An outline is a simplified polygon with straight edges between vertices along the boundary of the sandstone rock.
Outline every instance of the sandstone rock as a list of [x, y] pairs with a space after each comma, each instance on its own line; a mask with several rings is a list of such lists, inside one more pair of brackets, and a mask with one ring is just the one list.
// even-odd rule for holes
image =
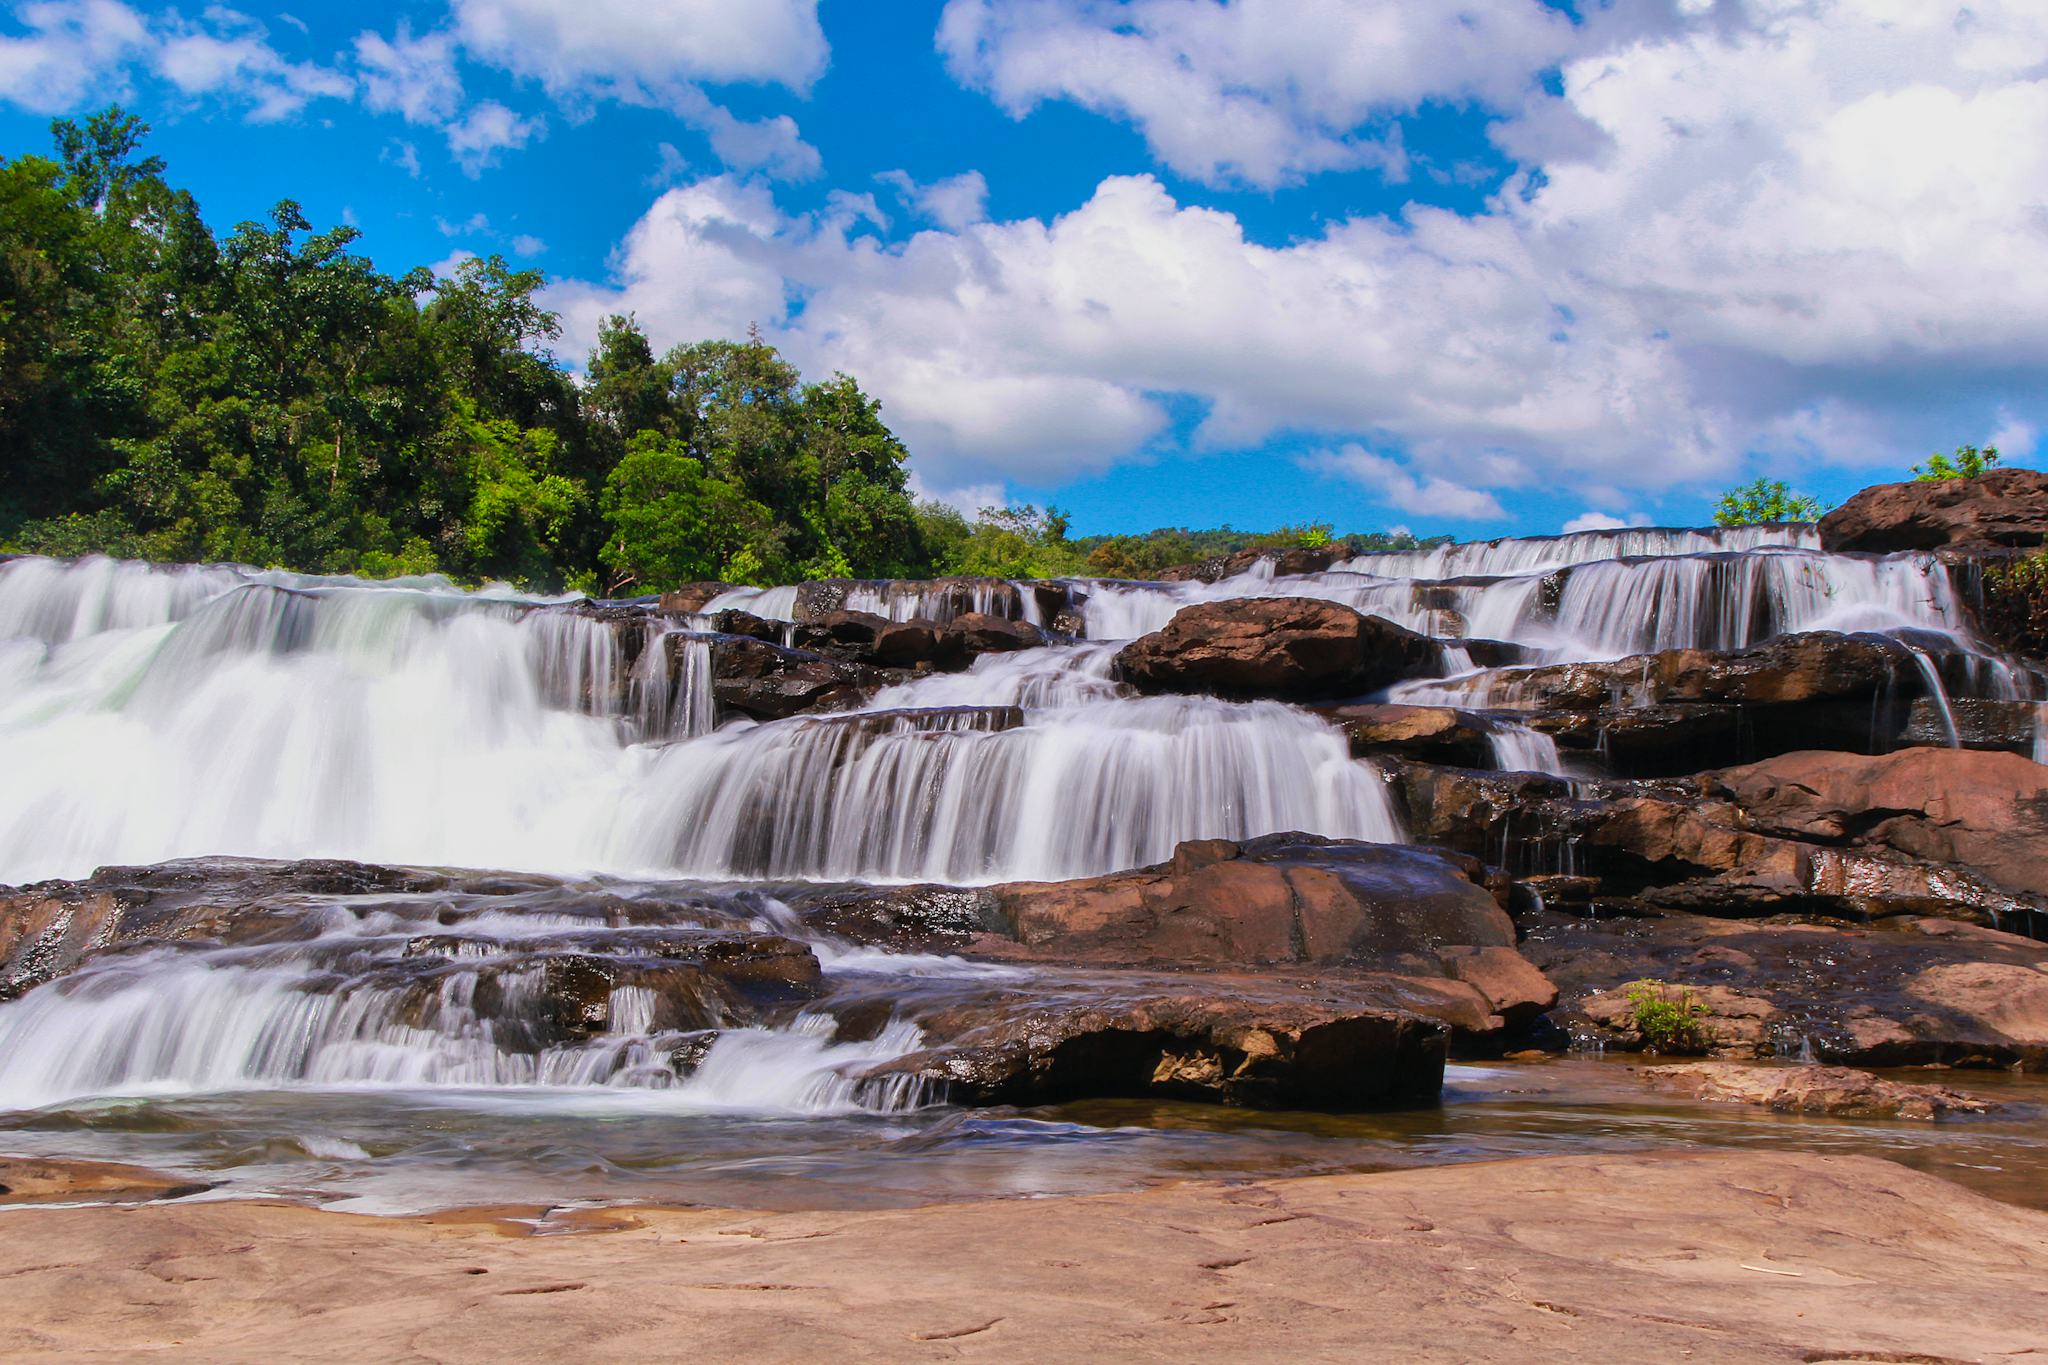
[[688, 615], [701, 613], [706, 605], [715, 598], [733, 589], [733, 585], [717, 582], [693, 582], [659, 594], [658, 605], [661, 612]]
[[1492, 760], [1491, 723], [1475, 713], [1447, 707], [1385, 703], [1318, 708], [1318, 713], [1347, 733], [1354, 756], [1389, 752], [1445, 764], [1486, 767]]
[[2048, 767], [2009, 753], [1919, 748], [1876, 757], [1824, 752], [1799, 752], [1710, 775], [1708, 784], [1738, 805], [1755, 829], [1827, 843], [1847, 842], [1887, 847], [1929, 861], [1960, 866], [2009, 891], [2048, 896]]
[[1946, 548], [2036, 547], [2048, 537], [2048, 472], [2017, 468], [1994, 469], [1975, 478], [1894, 483], [1865, 488], [1822, 519], [1819, 528], [1824, 549], [1835, 552], [1850, 551], [1890, 552]]
[[1122, 992], [1108, 1001], [1049, 1011], [1023, 999], [1007, 1007], [979, 1004], [919, 1020], [928, 1033], [948, 1039], [943, 1045], [873, 1068], [863, 1077], [871, 1082], [906, 1076], [935, 1087], [956, 1103], [1035, 1104], [1084, 1097], [1172, 1097], [1262, 1108], [1353, 1110], [1426, 1099], [1441, 1089], [1446, 1037], [1442, 1025], [1393, 1010], [1326, 1000], [1245, 998], [1205, 991], [1132, 997]]
[[859, 703], [875, 691], [903, 676], [849, 661], [744, 637], [722, 639], [713, 647], [713, 696], [720, 707], [761, 720], [779, 719], [809, 711], [843, 708]]
[[1949, 1113], [1987, 1113], [1999, 1108], [1998, 1104], [1942, 1087], [1883, 1080], [1867, 1072], [1848, 1068], [1814, 1065], [1775, 1067], [1708, 1062], [1640, 1068], [1639, 1074], [1653, 1086], [1705, 1099], [1750, 1104], [1783, 1113], [1803, 1113], [1845, 1117], [1933, 1119]]
[[1340, 604], [1308, 598], [1261, 598], [1198, 604], [1181, 609], [1166, 628], [1131, 642], [1115, 657], [1118, 674], [1140, 691], [1307, 700], [1357, 696], [1433, 670], [1439, 664], [1440, 648], [1424, 637], [1376, 617], [1365, 616]]
[[1647, 979], [1689, 991], [1711, 1011], [1699, 1022], [1714, 1056], [1759, 1061], [1808, 1053], [1827, 1063], [1880, 1067], [1937, 1063], [1961, 1066], [2048, 1066], [2048, 1035], [2042, 1032], [2048, 985], [2048, 944], [1983, 931], [1920, 933], [1909, 919], [1871, 928], [1789, 922], [1737, 922], [1681, 913], [1593, 920], [1547, 912], [1524, 915], [1522, 951], [1561, 991], [1556, 1014], [1568, 1028], [1620, 1048], [1641, 1046], [1630, 1025], [1629, 984]]
[[949, 620], [941, 631], [941, 648], [950, 648], [966, 659], [988, 652], [1010, 652], [1037, 647], [1047, 643], [1042, 631], [1026, 622], [979, 612], [963, 612]]
[[1248, 572], [1262, 562], [1270, 563], [1274, 576], [1289, 576], [1323, 572], [1349, 555], [1349, 550], [1340, 545], [1320, 547], [1299, 547], [1282, 550], [1247, 549], [1163, 570], [1156, 576], [1158, 581], [1192, 581], [1211, 583]]

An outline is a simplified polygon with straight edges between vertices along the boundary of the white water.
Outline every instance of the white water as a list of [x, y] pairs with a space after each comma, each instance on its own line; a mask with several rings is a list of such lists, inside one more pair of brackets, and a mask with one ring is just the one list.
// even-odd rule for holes
[[[85, 874], [97, 866], [220, 854], [623, 874], [984, 880], [1082, 875], [1160, 860], [1182, 839], [1294, 830], [1385, 839], [1400, 837], [1383, 791], [1330, 728], [1291, 709], [1210, 701], [1118, 699], [1104, 649], [1036, 650], [892, 689], [868, 708], [1021, 704], [1026, 724], [1001, 733], [805, 720], [711, 730], [710, 643], [653, 628], [633, 669], [611, 625], [549, 604], [425, 583], [393, 586], [216, 568], [182, 569], [27, 559], [0, 566], [0, 752], [12, 780], [0, 785], [0, 883]], [[681, 666], [663, 679], [671, 646]]]

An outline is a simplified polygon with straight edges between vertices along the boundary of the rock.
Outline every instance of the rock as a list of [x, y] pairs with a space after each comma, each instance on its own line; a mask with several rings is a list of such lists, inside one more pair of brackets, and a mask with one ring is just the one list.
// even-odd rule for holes
[[2048, 897], [2048, 768], [2010, 753], [1922, 748], [1873, 757], [1825, 752], [1795, 753], [1710, 775], [1710, 786], [1738, 805], [1756, 829], [1819, 842], [1884, 846], [1928, 861], [1961, 866], [2005, 890]]
[[1500, 1015], [1509, 1027], [1526, 1028], [1557, 1003], [1558, 991], [1555, 984], [1515, 949], [1497, 946], [1454, 946], [1439, 950], [1439, 957], [1450, 976], [1476, 988], [1487, 999], [1492, 1013]]
[[1935, 1065], [2048, 1067], [2048, 943], [1956, 925], [1894, 918], [1879, 928], [1792, 922], [1737, 922], [1683, 913], [1591, 920], [1549, 912], [1525, 914], [1521, 952], [1560, 989], [1559, 1021], [1583, 1036], [1620, 1048], [1639, 1047], [1625, 993], [1629, 984], [1647, 979], [1689, 992], [1710, 1011], [1698, 1021], [1711, 1054], [1760, 1061], [1807, 1054], [1827, 1063], [1867, 1066]]
[[1341, 604], [1306, 598], [1260, 598], [1197, 604], [1181, 609], [1164, 629], [1134, 640], [1115, 656], [1118, 675], [1140, 691], [1151, 693], [1205, 693], [1229, 697], [1269, 697], [1291, 701], [1355, 697], [1434, 670], [1439, 662], [1439, 647], [1427, 638], [1376, 617], [1365, 616]]
[[870, 612], [841, 610], [825, 613], [795, 627], [792, 634], [794, 646], [818, 653], [868, 664], [892, 667], [930, 665], [938, 656], [938, 627], [927, 621], [898, 622]]
[[926, 580], [815, 580], [799, 586], [791, 614], [798, 623], [811, 623], [846, 610], [855, 592], [872, 593], [895, 603], [910, 598], [917, 605], [905, 612], [891, 612], [941, 625], [968, 613], [986, 614], [1006, 619], [1019, 619], [1024, 615], [1022, 591], [1016, 583], [991, 577], [955, 576]]
[[1819, 527], [1823, 548], [1831, 552], [1862, 551], [1881, 553], [1949, 548], [2039, 547], [2048, 536], [2048, 472], [2017, 468], [1994, 469], [1978, 477], [1885, 484], [1864, 489], [1822, 519]]
[[1348, 1111], [1428, 1099], [1441, 1090], [1446, 1038], [1442, 1025], [1389, 1008], [1364, 1007], [1340, 1000], [1247, 998], [1205, 989], [1197, 993], [1140, 995], [1119, 992], [1106, 999], [1048, 1011], [1033, 997], [973, 1004], [919, 1019], [928, 1034], [948, 1039], [945, 1044], [875, 1067], [863, 1079], [914, 1078], [965, 1104], [1039, 1104], [1084, 1097], [1153, 1097], [1191, 1099], [1261, 1108]]
[[1047, 642], [1044, 632], [1026, 622], [978, 612], [966, 612], [955, 616], [945, 624], [940, 635], [940, 648], [954, 650], [957, 656], [968, 659], [988, 652], [1010, 652], [1042, 646]]
[[1901, 746], [1940, 748], [1954, 746], [1971, 749], [2002, 750], [2031, 758], [2039, 735], [2048, 720], [2048, 708], [2039, 702], [1970, 698], [1951, 698], [1945, 714], [1932, 698], [1922, 697], [1912, 702], [1906, 724], [1895, 738]]
[[738, 609], [729, 608], [711, 615], [709, 622], [711, 632], [779, 644], [783, 638], [787, 623], [765, 619]]
[[1989, 1113], [2001, 1107], [1994, 1103], [1942, 1087], [1882, 1080], [1867, 1072], [1848, 1068], [1816, 1065], [1776, 1067], [1707, 1062], [1640, 1068], [1638, 1074], [1654, 1086], [1709, 1100], [1736, 1102], [1768, 1108], [1776, 1112], [1818, 1114], [1840, 1117], [1934, 1119], [1949, 1113]]
[[1435, 954], [1447, 946], [1498, 947], [1513, 951], [1515, 929], [1491, 893], [1473, 877], [1477, 869], [1429, 850], [1276, 834], [1242, 844], [1219, 840], [1183, 842], [1170, 862], [1106, 876], [1051, 883], [1013, 883], [990, 888], [995, 913], [1017, 944], [1063, 961], [1164, 962], [1222, 964], [1347, 964], [1442, 973]]
[[713, 696], [720, 707], [760, 720], [779, 719], [810, 711], [839, 709], [858, 704], [884, 686], [905, 676], [861, 664], [745, 637], [720, 639], [713, 647]]
[[659, 610], [665, 613], [692, 615], [701, 613], [706, 605], [718, 596], [733, 590], [734, 586], [720, 582], [693, 582], [661, 593], [658, 600]]
[[1861, 752], [1885, 746], [1910, 724], [1908, 707], [1925, 686], [1913, 656], [1899, 641], [1880, 635], [1813, 632], [1784, 636], [1752, 649], [1732, 652], [1673, 650], [1604, 662], [1554, 665], [1489, 675], [1468, 685], [1476, 703], [1525, 711], [1527, 722], [1568, 748], [1597, 751], [1610, 770], [1621, 776], [1665, 776], [1692, 772], [1803, 748], [1833, 748]]
[[1298, 547], [1281, 550], [1246, 549], [1163, 570], [1156, 575], [1156, 580], [1172, 582], [1189, 581], [1211, 583], [1246, 573], [1263, 563], [1270, 564], [1273, 576], [1289, 576], [1325, 572], [1333, 565], [1349, 557], [1348, 549], [1343, 544], [1319, 547]]
[[1346, 733], [1354, 756], [1390, 752], [1437, 763], [1477, 767], [1489, 766], [1492, 760], [1491, 722], [1476, 713], [1445, 707], [1385, 703], [1317, 708], [1317, 713]]
[[338, 860], [310, 860], [292, 863], [219, 858], [182, 860], [148, 867], [107, 867], [80, 881], [52, 881], [15, 889], [0, 888], [0, 1000], [9, 999], [68, 972], [93, 955], [145, 943], [218, 941], [242, 944], [295, 941], [313, 937], [318, 927], [303, 914], [303, 904], [320, 897], [419, 893], [449, 886], [450, 877], [418, 870], [385, 868]]
[[1399, 765], [1397, 786], [1414, 836], [1495, 861], [1521, 877], [1593, 878], [1597, 886], [1585, 902], [1602, 913], [1666, 909], [1754, 917], [1794, 913], [1864, 921], [1897, 915], [1948, 915], [1998, 927], [2048, 929], [2048, 895], [2043, 895], [2041, 795], [2048, 770], [2010, 754], [1918, 749], [1887, 755], [1791, 754], [1678, 782], [1611, 781], [1568, 784], [1527, 774], [1489, 774], [1410, 763]]

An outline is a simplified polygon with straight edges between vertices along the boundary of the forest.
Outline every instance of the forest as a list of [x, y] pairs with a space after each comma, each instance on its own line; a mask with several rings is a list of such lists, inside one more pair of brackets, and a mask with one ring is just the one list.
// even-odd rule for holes
[[[1174, 564], [1250, 546], [1328, 543], [1330, 526], [1072, 538], [1057, 508], [991, 507], [972, 517], [909, 492], [905, 447], [852, 376], [807, 380], [759, 335], [682, 344], [659, 355], [633, 317], [608, 318], [579, 376], [554, 355], [561, 323], [540, 301], [546, 277], [493, 256], [465, 261], [443, 278], [422, 267], [390, 276], [358, 252], [354, 227], [316, 228], [292, 199], [220, 236], [144, 146], [148, 125], [115, 106], [79, 122], [56, 120], [53, 153], [0, 160], [0, 550], [246, 564], [375, 577], [426, 574], [622, 597], [699, 579], [746, 583], [964, 573], [1146, 577]], [[1357, 550], [1414, 543], [1375, 534], [1350, 538]]]

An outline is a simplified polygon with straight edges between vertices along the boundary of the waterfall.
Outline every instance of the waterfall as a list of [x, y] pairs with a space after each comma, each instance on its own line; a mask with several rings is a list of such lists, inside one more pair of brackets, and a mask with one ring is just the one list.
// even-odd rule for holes
[[1386, 839], [1401, 837], [1375, 773], [1351, 763], [1335, 730], [1287, 707], [1122, 697], [1103, 646], [1030, 650], [888, 689], [865, 710], [1024, 707], [1019, 726], [950, 732], [932, 722], [734, 722], [714, 731], [714, 639], [656, 618], [623, 621], [568, 600], [463, 592], [428, 579], [391, 585], [244, 570], [22, 559], [0, 564], [0, 617], [16, 634], [0, 644], [0, 743], [12, 780], [0, 786], [0, 882], [19, 882], [189, 856], [346, 857], [373, 862], [639, 875], [1000, 879], [1086, 875], [1161, 859], [1182, 839], [1295, 830]]
[[[312, 941], [256, 948], [198, 945], [105, 956], [0, 1008], [0, 1110], [33, 1109], [101, 1096], [173, 1096], [283, 1089], [359, 1089], [425, 1091], [556, 1089], [661, 1092], [660, 1104], [671, 1111], [802, 1115], [901, 1110], [923, 1101], [912, 1082], [862, 1083], [858, 1071], [917, 1049], [923, 1039], [915, 1025], [896, 1019], [865, 1041], [839, 1041], [832, 1017], [806, 1011], [781, 1028], [737, 1018], [715, 994], [679, 1002], [719, 1030], [695, 1066], [680, 1074], [671, 1056], [699, 1031], [657, 1027], [656, 992], [631, 984], [611, 990], [604, 1027], [585, 1038], [557, 1037], [532, 940], [549, 916], [478, 916], [429, 950], [415, 935], [433, 923], [434, 904], [417, 902], [394, 914], [333, 914]], [[570, 945], [585, 953], [604, 951], [609, 936], [631, 953], [630, 932], [592, 931]]]

